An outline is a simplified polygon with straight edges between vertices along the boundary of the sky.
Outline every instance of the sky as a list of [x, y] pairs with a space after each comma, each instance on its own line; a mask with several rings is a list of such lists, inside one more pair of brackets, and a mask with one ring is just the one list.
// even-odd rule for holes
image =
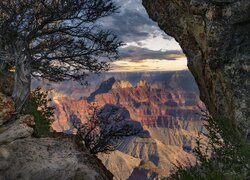
[[125, 45], [119, 49], [120, 54], [120, 58], [111, 64], [111, 71], [116, 72], [155, 71], [174, 71], [183, 70], [187, 69], [187, 62], [186, 58], [181, 49], [179, 45], [173, 38], [169, 36], [160, 29], [157, 24], [150, 19], [146, 11], [142, 5], [141, 0], [113, 0], [119, 7], [118, 12], [102, 20], [101, 24], [108, 29], [118, 36], [119, 39], [123, 41]]

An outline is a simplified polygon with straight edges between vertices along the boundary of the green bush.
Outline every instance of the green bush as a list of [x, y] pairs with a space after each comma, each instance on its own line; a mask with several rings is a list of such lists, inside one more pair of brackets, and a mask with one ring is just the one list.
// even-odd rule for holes
[[30, 97], [29, 98], [25, 104], [21, 114], [29, 114], [33, 116], [35, 120], [34, 133], [33, 135], [36, 137], [42, 137], [49, 136], [50, 132], [50, 126], [53, 120], [53, 117], [55, 108], [49, 105], [49, 104], [51, 101], [52, 100], [48, 98], [48, 95], [49, 91], [44, 91], [40, 88], [38, 88], [36, 89], [30, 93]]
[[205, 126], [208, 132], [207, 133], [203, 133], [207, 139], [206, 143], [199, 138], [197, 140], [197, 146], [193, 151], [197, 159], [196, 165], [189, 164], [188, 169], [179, 163], [170, 178], [170, 179], [187, 180], [241, 180], [250, 179], [250, 147], [249, 143], [246, 138], [241, 136], [233, 121], [229, 119], [225, 118], [215, 118], [217, 119], [211, 118], [206, 118]]

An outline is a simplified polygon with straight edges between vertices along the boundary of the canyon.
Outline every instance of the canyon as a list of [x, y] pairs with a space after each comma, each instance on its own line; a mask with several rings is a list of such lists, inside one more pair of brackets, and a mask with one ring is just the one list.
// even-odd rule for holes
[[[52, 126], [57, 132], [66, 132], [73, 127], [69, 120], [72, 113], [85, 122], [89, 105], [93, 103], [101, 107], [108, 105], [112, 105], [123, 108], [129, 112], [128, 117], [132, 121], [139, 122], [143, 127], [143, 129], [149, 133], [149, 137], [132, 137], [123, 139], [119, 144], [116, 151], [109, 154], [97, 154], [104, 164], [114, 175], [114, 179], [133, 179], [138, 178], [147, 179], [151, 177], [160, 178], [168, 176], [176, 163], [178, 162], [186, 166], [189, 161], [194, 164], [195, 158], [191, 151], [195, 145], [195, 141], [200, 131], [203, 131], [203, 122], [199, 113], [205, 106], [200, 100], [196, 89], [185, 90], [181, 88], [178, 82], [183, 82], [183, 77], [187, 78], [185, 72], [178, 73], [170, 73], [169, 78], [165, 79], [165, 84], [158, 80], [150, 83], [145, 80], [139, 80], [133, 84], [126, 80], [116, 80], [113, 76], [103, 82], [86, 98], [72, 98], [59, 91], [52, 91], [52, 96], [54, 104], [57, 108], [56, 115], [56, 120]], [[188, 77], [192, 78], [190, 73]], [[170, 86], [164, 88], [161, 86]]]
[[[161, 82], [157, 83], [138, 81], [145, 78], [140, 78], [135, 82], [124, 83], [120, 82], [113, 88], [109, 86], [97, 92], [98, 87], [80, 88], [76, 84], [69, 81], [58, 86], [61, 92], [55, 90], [51, 95], [57, 108], [56, 116], [57, 120], [53, 125], [54, 130], [63, 132], [70, 128], [68, 121], [68, 116], [73, 113], [84, 119], [84, 115], [87, 111], [86, 106], [91, 102], [97, 102], [101, 104], [110, 103], [125, 107], [129, 112], [132, 120], [140, 122], [151, 136], [147, 138], [134, 137], [122, 140], [118, 150], [109, 155], [99, 155], [104, 165], [112, 171], [116, 179], [160, 178], [168, 175], [172, 165], [177, 160], [183, 164], [188, 159], [194, 161], [193, 156], [190, 152], [194, 145], [194, 138], [197, 137], [197, 132], [202, 130], [201, 120], [194, 113], [197, 109], [196, 105], [203, 106], [198, 97], [189, 91], [189, 87], [174, 89], [179, 81], [178, 74], [173, 75], [163, 74], [164, 79], [170, 76], [174, 79], [165, 84]], [[209, 111], [214, 116], [229, 116], [241, 130], [242, 135], [250, 138], [249, 130], [250, 124], [249, 117], [250, 113], [249, 108], [250, 102], [249, 88], [250, 70], [249, 66], [250, 54], [250, 4], [249, 0], [156, 0], [143, 0], [143, 4], [151, 18], [158, 23], [161, 29], [176, 39], [181, 46], [188, 60], [188, 67], [194, 76], [200, 91], [200, 97]], [[112, 175], [97, 159], [88, 153], [85, 148], [84, 153], [73, 146], [75, 142], [64, 137], [36, 139], [31, 136], [33, 132], [28, 123], [21, 118], [14, 123], [8, 121], [14, 110], [13, 102], [5, 89], [0, 91], [8, 95], [0, 95], [0, 113], [3, 117], [0, 121], [1, 126], [0, 155], [0, 179], [7, 177], [29, 179], [43, 176], [48, 179], [55, 177], [69, 178], [84, 177], [88, 179], [111, 179]], [[88, 91], [95, 92], [91, 97]], [[69, 87], [69, 91], [65, 92], [65, 87]], [[66, 97], [73, 94], [74, 98]], [[41, 166], [41, 161], [46, 166]], [[115, 78], [110, 80], [116, 82]], [[58, 167], [58, 162], [62, 163]]]

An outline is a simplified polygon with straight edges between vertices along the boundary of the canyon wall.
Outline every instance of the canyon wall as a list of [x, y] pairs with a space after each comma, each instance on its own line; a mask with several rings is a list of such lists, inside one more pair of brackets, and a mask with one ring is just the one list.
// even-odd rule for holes
[[191, 162], [195, 162], [195, 158], [191, 151], [195, 146], [195, 139], [198, 135], [198, 132], [203, 130], [203, 122], [199, 113], [201, 108], [205, 108], [198, 96], [196, 90], [192, 91], [186, 91], [179, 86], [177, 82], [182, 82], [184, 76], [178, 76], [172, 72], [170, 80], [164, 83], [160, 80], [149, 83], [145, 80], [140, 80], [132, 85], [131, 81], [123, 80], [116, 80], [113, 77], [105, 81], [92, 93], [86, 98], [73, 99], [69, 96], [65, 96], [61, 91], [53, 91], [51, 96], [56, 107], [55, 121], [52, 126], [55, 130], [67, 133], [74, 131], [70, 119], [72, 114], [76, 115], [82, 122], [86, 122], [90, 106], [93, 102], [107, 111], [111, 111], [105, 108], [112, 106], [120, 109], [119, 113], [129, 121], [141, 126], [146, 134], [139, 136], [131, 137], [120, 140], [116, 151], [106, 155], [101, 153], [97, 155], [102, 161], [106, 168], [110, 170], [114, 175], [114, 179], [158, 179], [168, 176], [173, 168], [177, 161], [186, 166], [187, 159]]
[[237, 123], [243, 134], [249, 137], [250, 123], [250, 107], [249, 109], [250, 101], [250, 38], [250, 0], [157, 0], [143, 0], [143, 4], [151, 18], [158, 23], [159, 27], [171, 36], [175, 38], [182, 48], [188, 59], [188, 67], [194, 76], [199, 87], [202, 99], [213, 116], [227, 116]]

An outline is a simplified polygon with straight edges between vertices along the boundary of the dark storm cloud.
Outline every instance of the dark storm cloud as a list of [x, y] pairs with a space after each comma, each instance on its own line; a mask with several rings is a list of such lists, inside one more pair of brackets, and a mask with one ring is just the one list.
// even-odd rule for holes
[[160, 30], [156, 23], [151, 20], [143, 7], [141, 3], [141, 0], [128, 0], [124, 1], [118, 0], [119, 1], [115, 1], [120, 8], [118, 13], [116, 13], [105, 19], [101, 24], [109, 29], [117, 35], [124, 43], [133, 42], [138, 43], [139, 46], [141, 42], [137, 41], [145, 40], [150, 37], [154, 37], [161, 36], [165, 39], [170, 39], [170, 37]]
[[130, 47], [122, 48], [120, 50], [120, 59], [127, 59], [131, 61], [140, 62], [141, 60], [150, 59], [154, 59], [171, 60], [175, 60], [182, 57], [185, 57], [182, 51], [175, 50], [159, 51], [149, 50], [151, 49], [137, 47], [133, 46], [128, 46]]

